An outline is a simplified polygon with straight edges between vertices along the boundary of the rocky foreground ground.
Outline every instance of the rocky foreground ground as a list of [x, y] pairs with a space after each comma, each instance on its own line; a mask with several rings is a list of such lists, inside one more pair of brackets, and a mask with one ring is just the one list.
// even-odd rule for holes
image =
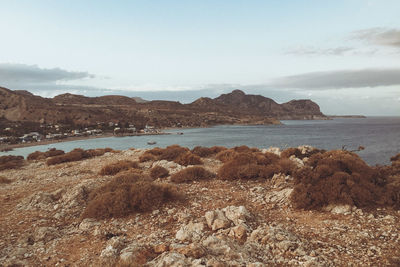
[[[88, 193], [114, 178], [110, 175], [99, 175], [100, 168], [108, 164], [123, 160], [137, 161], [145, 150], [132, 149], [124, 151], [107, 153], [101, 156], [79, 161], [47, 166], [45, 160], [31, 161], [18, 170], [2, 170], [0, 176], [8, 178], [9, 182], [0, 184], [0, 266], [250, 266], [400, 266], [400, 211], [388, 207], [361, 209], [348, 205], [338, 205], [329, 207], [324, 211], [295, 209], [288, 200], [293, 188], [292, 176], [275, 174], [271, 180], [230, 180], [211, 179], [174, 184], [186, 199], [166, 203], [147, 212], [133, 214], [120, 218], [96, 219], [88, 218], [82, 219], [81, 215], [87, 205]], [[161, 160], [138, 163], [143, 174], [156, 165], [163, 166], [172, 174], [187, 168], [171, 161]], [[203, 159], [203, 167], [215, 174], [223, 163], [213, 156]], [[170, 177], [157, 179], [157, 183], [171, 183]], [[291, 157], [293, 161], [301, 165], [301, 159]], [[276, 149], [269, 150], [279, 154]]]

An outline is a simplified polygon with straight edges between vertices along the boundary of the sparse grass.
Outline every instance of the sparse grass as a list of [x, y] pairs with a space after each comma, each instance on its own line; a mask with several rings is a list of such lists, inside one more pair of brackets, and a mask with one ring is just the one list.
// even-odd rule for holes
[[23, 166], [24, 162], [24, 157], [20, 156], [1, 156], [0, 159], [0, 171], [8, 169], [17, 169]]
[[215, 176], [216, 175], [202, 167], [196, 166], [193, 167], [190, 167], [182, 170], [178, 172], [171, 176], [171, 181], [176, 183], [180, 183], [194, 181], [209, 179], [214, 178]]
[[80, 160], [104, 155], [107, 152], [111, 152], [115, 151], [110, 148], [100, 149], [94, 149], [84, 150], [80, 148], [76, 148], [76, 149], [64, 154], [52, 157], [47, 159], [46, 164], [50, 166], [67, 162], [80, 161]]
[[139, 168], [138, 162], [135, 162], [127, 160], [123, 160], [121, 161], [115, 162], [107, 165], [102, 168], [99, 173], [101, 175], [114, 175], [124, 170], [127, 170], [133, 168]]
[[382, 205], [399, 205], [399, 196], [398, 191], [400, 187], [399, 179], [390, 181], [383, 176], [379, 169], [370, 167], [357, 155], [351, 152], [339, 150], [322, 153], [318, 153], [311, 156], [307, 166], [294, 173], [295, 181], [295, 186], [290, 198], [292, 203], [296, 208], [313, 209], [318, 209], [330, 204], [345, 204], [354, 205], [358, 207], [368, 207]]
[[177, 189], [171, 185], [167, 184], [159, 184], [148, 181], [148, 178], [135, 174], [124, 174], [126, 175], [117, 176], [112, 180], [103, 186], [90, 193], [88, 203], [86, 208], [81, 215], [82, 218], [94, 218], [99, 219], [123, 217], [133, 213], [151, 211], [151, 210], [159, 207], [165, 203], [171, 201], [176, 201], [182, 199], [182, 195], [178, 193]]
[[56, 156], [65, 154], [64, 151], [60, 150], [55, 150], [57, 149], [53, 148], [45, 152], [36, 151], [32, 153], [27, 156], [27, 160], [40, 160], [45, 159], [47, 158]]
[[160, 178], [164, 178], [169, 176], [169, 171], [165, 168], [161, 166], [154, 166], [150, 171], [150, 176], [154, 179]]

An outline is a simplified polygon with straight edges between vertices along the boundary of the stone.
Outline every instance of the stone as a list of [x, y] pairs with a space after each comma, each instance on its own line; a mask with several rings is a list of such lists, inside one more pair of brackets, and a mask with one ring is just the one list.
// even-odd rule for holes
[[189, 224], [182, 226], [177, 232], [175, 236], [175, 238], [181, 241], [195, 241], [200, 240], [201, 236], [202, 238], [204, 228], [204, 224], [202, 223], [197, 223], [189, 222]]
[[215, 231], [216, 230], [228, 228], [231, 224], [231, 223], [225, 216], [223, 212], [223, 211], [216, 209], [218, 210], [212, 211], [210, 211], [206, 212], [205, 217], [207, 224], [211, 229]]
[[340, 214], [347, 215], [351, 213], [352, 211], [352, 206], [351, 206], [347, 204], [343, 205], [329, 205], [326, 207], [324, 208], [328, 211], [329, 211], [334, 214]]
[[202, 257], [206, 255], [206, 250], [204, 247], [197, 243], [192, 243], [186, 246], [176, 248], [175, 251], [179, 252], [179, 253], [183, 254], [187, 257], [189, 257], [197, 259]]
[[165, 252], [169, 250], [169, 246], [165, 244], [159, 244], [154, 246], [153, 245], [153, 249], [155, 253], [160, 254]]
[[245, 224], [240, 224], [240, 225], [233, 227], [230, 229], [229, 236], [231, 236], [240, 240], [245, 240], [247, 238], [247, 234], [248, 228]]
[[264, 153], [271, 153], [275, 154], [279, 156], [281, 155], [281, 149], [278, 147], [270, 147], [266, 149], [262, 149], [261, 152]]
[[147, 263], [146, 266], [163, 267], [187, 267], [192, 266], [190, 260], [188, 259], [182, 254], [175, 252], [165, 252], [150, 262]]
[[35, 232], [34, 234], [34, 238], [35, 242], [41, 242], [39, 241], [48, 242], [60, 236], [59, 232], [56, 228], [52, 227], [39, 227]]
[[226, 218], [232, 221], [236, 226], [246, 222], [251, 216], [250, 214], [244, 206], [237, 206], [239, 207], [233, 206], [229, 206], [223, 209], [223, 210], [225, 213]]
[[132, 263], [137, 262], [137, 259], [140, 255], [143, 249], [143, 247], [137, 243], [135, 242], [133, 242], [126, 247], [120, 251], [119, 256], [119, 261], [121, 264], [122, 265], [128, 265]]
[[88, 231], [95, 226], [99, 226], [101, 224], [95, 220], [90, 218], [87, 218], [83, 220], [79, 225], [79, 229], [83, 231]]

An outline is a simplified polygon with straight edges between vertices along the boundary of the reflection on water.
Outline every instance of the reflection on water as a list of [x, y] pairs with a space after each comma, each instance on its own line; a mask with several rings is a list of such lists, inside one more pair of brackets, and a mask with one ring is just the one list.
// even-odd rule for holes
[[[191, 148], [195, 146], [212, 146], [216, 145], [230, 147], [241, 145], [246, 145], [252, 147], [264, 148], [274, 146], [282, 148], [304, 145], [310, 145], [324, 149], [341, 149], [344, 144], [348, 150], [355, 149], [360, 145], [365, 147], [364, 151], [357, 153], [370, 164], [388, 164], [390, 157], [400, 152], [400, 117], [370, 117], [365, 119], [340, 119], [317, 121], [283, 121], [284, 125], [250, 126], [219, 126], [208, 128], [182, 129], [168, 131], [171, 135], [116, 137], [101, 138], [66, 142], [30, 147], [18, 148], [13, 151], [0, 153], [0, 155], [21, 155], [25, 156], [37, 150], [44, 151], [53, 147], [67, 152], [78, 147], [85, 149], [109, 147], [122, 150], [133, 147], [138, 148], [150, 148], [156, 146], [164, 147], [173, 144], [177, 144]], [[148, 141], [155, 141], [157, 145], [149, 145]], [[178, 135], [181, 131], [184, 135]]]

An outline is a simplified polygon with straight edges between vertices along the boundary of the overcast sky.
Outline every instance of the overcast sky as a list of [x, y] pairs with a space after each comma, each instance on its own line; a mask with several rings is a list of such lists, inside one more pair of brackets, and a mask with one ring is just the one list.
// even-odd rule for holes
[[400, 115], [400, 0], [345, 0], [327, 1], [311, 0], [295, 1], [291, 0], [269, 1], [236, 0], [168, 1], [127, 1], [25, 0], [0, 0], [0, 47], [0, 85], [12, 89], [23, 89], [47, 97], [67, 92], [92, 96], [108, 94], [120, 94], [130, 96], [140, 96], [146, 99], [163, 99], [190, 102], [201, 96], [215, 97], [235, 89], [242, 89], [247, 93], [264, 95], [281, 103], [294, 99], [311, 99], [317, 102], [325, 114]]

